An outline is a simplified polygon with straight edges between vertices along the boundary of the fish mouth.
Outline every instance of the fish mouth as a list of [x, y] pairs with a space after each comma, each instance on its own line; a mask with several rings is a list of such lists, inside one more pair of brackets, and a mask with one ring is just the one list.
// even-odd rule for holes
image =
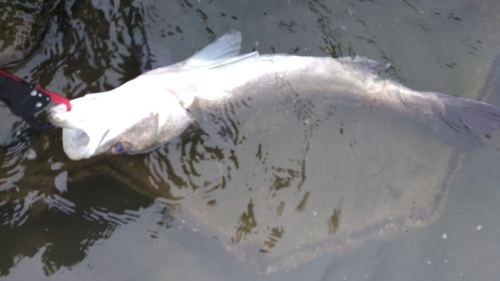
[[102, 141], [109, 131], [109, 129], [97, 128], [87, 128], [84, 126], [85, 120], [85, 116], [78, 114], [80, 113], [76, 110], [68, 112], [64, 105], [58, 105], [53, 107], [49, 110], [48, 119], [55, 126], [63, 128], [62, 137], [63, 147], [64, 151], [69, 158], [73, 160], [77, 160], [86, 159], [92, 157], [96, 151], [101, 146]]
[[[107, 132], [104, 134], [102, 138], [92, 138], [87, 132], [83, 130], [75, 129], [63, 128], [63, 132], [62, 136], [63, 146], [64, 151], [71, 160], [76, 160], [87, 159], [93, 156], [96, 151], [101, 145], [101, 140], [103, 139]], [[94, 141], [97, 139], [99, 141]]]

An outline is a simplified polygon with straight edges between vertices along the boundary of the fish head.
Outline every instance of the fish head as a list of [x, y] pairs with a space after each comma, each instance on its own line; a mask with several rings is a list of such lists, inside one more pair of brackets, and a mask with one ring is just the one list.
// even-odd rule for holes
[[[224, 130], [231, 130], [228, 126], [221, 127], [225, 122], [203, 108], [195, 108], [194, 100], [198, 97], [196, 104], [202, 104], [203, 98], [211, 96], [210, 90], [206, 90], [204, 86], [212, 84], [207, 75], [207, 71], [259, 56], [258, 51], [238, 56], [241, 43], [241, 32], [232, 30], [184, 61], [172, 65], [156, 68], [147, 72], [111, 91], [87, 95], [70, 101], [72, 108], [69, 112], [65, 107], [59, 105], [49, 109], [49, 119], [54, 126], [63, 127], [63, 148], [69, 158], [75, 160], [87, 158], [102, 154], [131, 154], [147, 152], [163, 144], [180, 135], [194, 123], [202, 126], [206, 133], [225, 143], [225, 139], [219, 136], [227, 134]], [[170, 62], [159, 59], [161, 66], [161, 60], [165, 64]], [[199, 114], [190, 113], [194, 111]]]
[[139, 77], [111, 91], [91, 94], [70, 101], [72, 108], [70, 112], [63, 106], [58, 105], [49, 109], [49, 119], [53, 125], [63, 128], [63, 148], [68, 157], [73, 160], [79, 160], [102, 154], [132, 154], [146, 152], [179, 135], [192, 123], [188, 114], [173, 95], [157, 84]]

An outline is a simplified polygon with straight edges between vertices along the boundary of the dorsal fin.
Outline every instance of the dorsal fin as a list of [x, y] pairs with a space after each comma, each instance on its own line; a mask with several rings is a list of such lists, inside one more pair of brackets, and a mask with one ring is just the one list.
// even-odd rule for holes
[[238, 55], [241, 48], [242, 37], [240, 32], [235, 30], [231, 30], [210, 44], [206, 46], [201, 50], [186, 60], [193, 66], [199, 63], [204, 65], [208, 61], [212, 62], [213, 61], [224, 60]]
[[184, 63], [183, 68], [187, 69], [208, 68], [213, 68], [232, 63], [259, 55], [258, 51], [242, 55], [238, 55], [240, 50], [242, 37], [240, 32], [235, 30], [231, 30], [189, 58]]
[[186, 60], [175, 64], [166, 68], [162, 67], [148, 72], [148, 75], [157, 75], [172, 71], [180, 71], [215, 68], [233, 63], [253, 57], [258, 57], [259, 53], [256, 51], [243, 55], [239, 55], [241, 40], [241, 33], [235, 30], [231, 30]]

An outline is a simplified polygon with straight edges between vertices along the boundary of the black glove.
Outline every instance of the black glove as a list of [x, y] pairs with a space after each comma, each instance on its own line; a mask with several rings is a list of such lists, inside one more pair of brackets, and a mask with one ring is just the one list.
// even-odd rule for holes
[[54, 127], [49, 123], [44, 124], [35, 118], [35, 114], [44, 109], [51, 101], [65, 103], [70, 110], [69, 101], [64, 97], [26, 82], [11, 74], [0, 69], [0, 100], [6, 104], [14, 115], [21, 117], [31, 126], [38, 129], [48, 129]]

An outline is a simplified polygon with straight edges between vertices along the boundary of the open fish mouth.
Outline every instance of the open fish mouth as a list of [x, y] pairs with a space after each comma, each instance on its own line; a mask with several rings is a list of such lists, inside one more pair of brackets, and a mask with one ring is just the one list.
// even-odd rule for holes
[[85, 97], [72, 101], [73, 108], [71, 111], [67, 111], [64, 105], [59, 105], [52, 107], [49, 111], [48, 118], [53, 125], [63, 128], [63, 148], [68, 157], [73, 160], [77, 160], [90, 158], [102, 144], [103, 140], [108, 133], [109, 129], [97, 127], [89, 127], [85, 124], [95, 124], [95, 122], [89, 122], [91, 117], [82, 109], [89, 108], [81, 105], [84, 102], [91, 102]]
[[[92, 142], [92, 139], [86, 131], [77, 129], [63, 129], [63, 148], [68, 157], [73, 160], [87, 159], [91, 157], [101, 145], [101, 142]], [[106, 137], [104, 133], [103, 138]]]

